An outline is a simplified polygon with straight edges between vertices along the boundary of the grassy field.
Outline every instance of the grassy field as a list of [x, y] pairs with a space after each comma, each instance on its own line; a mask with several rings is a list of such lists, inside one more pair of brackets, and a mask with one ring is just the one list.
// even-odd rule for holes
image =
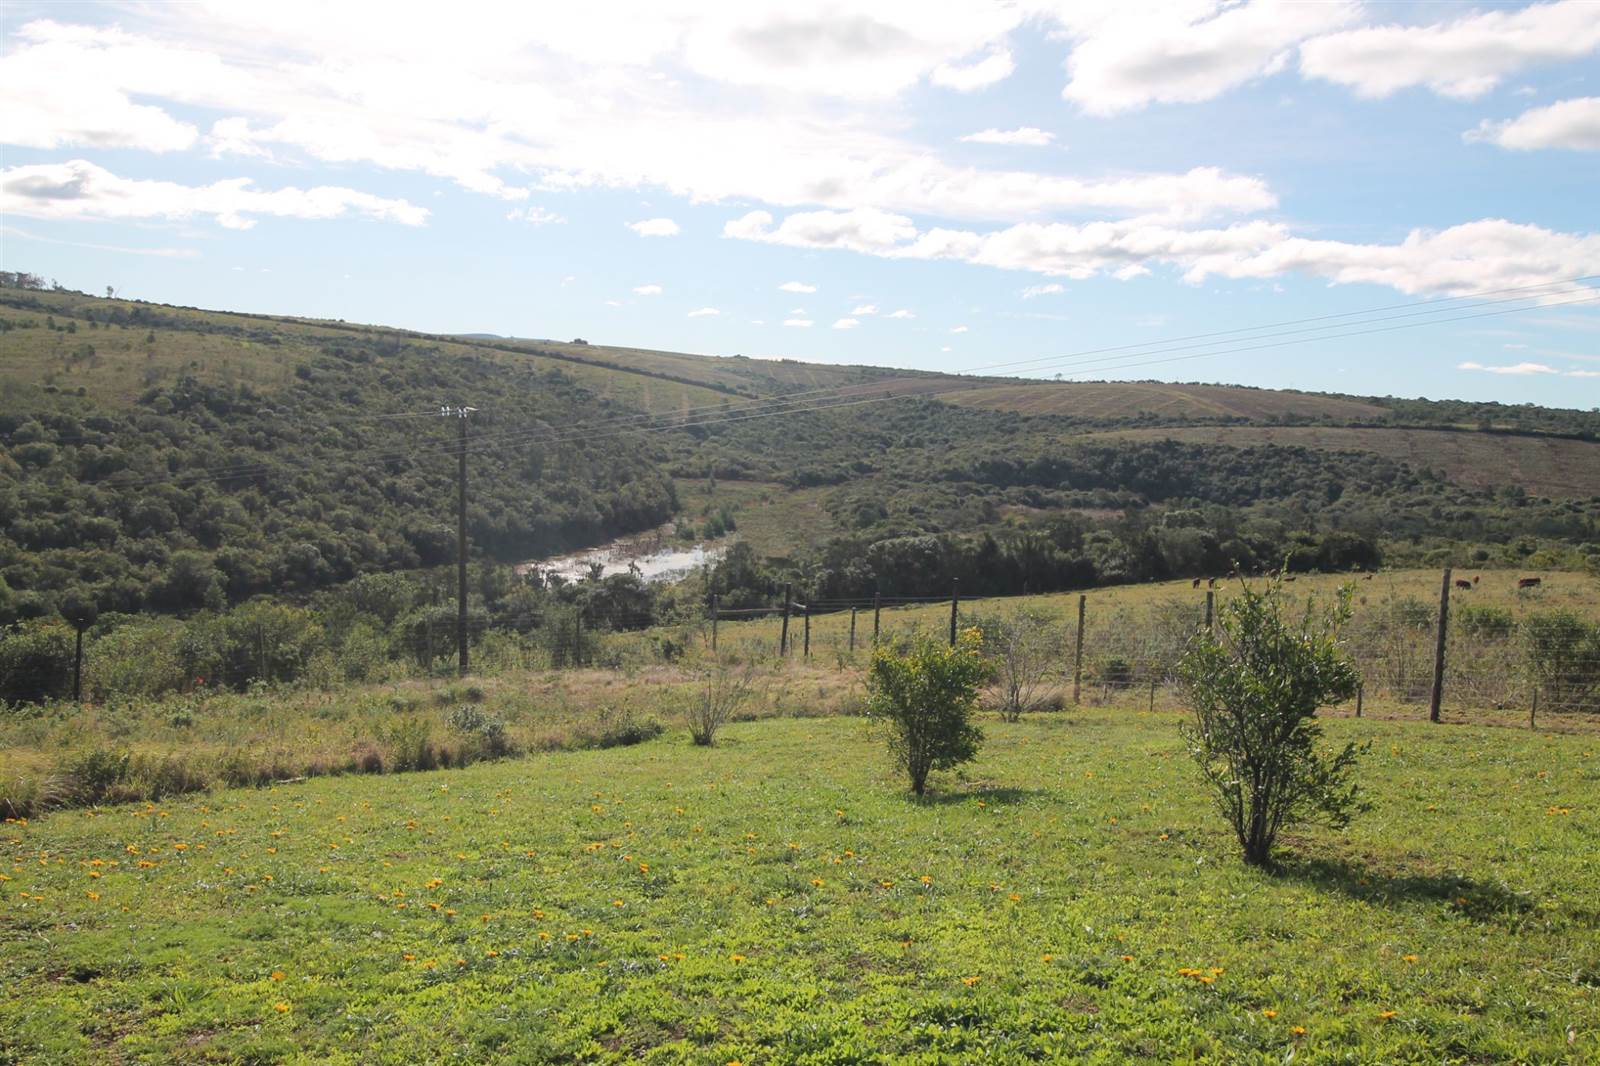
[[1095, 435], [1090, 439], [1171, 440], [1242, 447], [1261, 446], [1308, 447], [1322, 450], [1371, 452], [1421, 468], [1440, 470], [1455, 483], [1474, 488], [1516, 484], [1534, 495], [1580, 499], [1600, 495], [1600, 443], [1549, 437], [1518, 436], [1420, 429], [1391, 428], [1226, 426], [1128, 430]]
[[731, 726], [716, 749], [693, 748], [679, 729], [640, 747], [548, 755], [439, 773], [336, 779], [50, 817], [2, 827], [0, 1060], [30, 1062], [820, 1062], [1097, 1061], [1584, 1062], [1600, 1057], [1600, 813], [1596, 738], [1395, 722], [1331, 721], [1329, 738], [1371, 741], [1360, 775], [1374, 809], [1347, 831], [1296, 834], [1277, 875], [1242, 867], [1198, 786], [1169, 715], [1119, 706], [986, 725], [982, 758], [919, 804], [889, 772], [879, 743], [860, 719], [774, 720]]
[[1029, 414], [1061, 414], [1088, 419], [1153, 414], [1168, 418], [1228, 418], [1265, 419], [1281, 416], [1326, 417], [1349, 419], [1381, 419], [1390, 414], [1384, 408], [1342, 397], [1288, 391], [1240, 388], [1231, 386], [1140, 382], [1100, 382], [1066, 383], [1031, 382], [1024, 384], [986, 386], [941, 396], [947, 402]]

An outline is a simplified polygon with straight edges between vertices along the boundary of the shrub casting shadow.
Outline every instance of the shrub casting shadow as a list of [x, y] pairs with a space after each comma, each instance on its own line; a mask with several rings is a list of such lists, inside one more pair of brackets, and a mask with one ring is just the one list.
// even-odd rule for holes
[[1501, 885], [1486, 883], [1456, 874], [1405, 870], [1381, 870], [1347, 858], [1291, 855], [1278, 861], [1273, 873], [1276, 877], [1300, 881], [1326, 891], [1336, 891], [1358, 900], [1380, 904], [1426, 902], [1442, 902], [1474, 921], [1497, 922], [1529, 913], [1533, 908], [1532, 900]]
[[992, 806], [1006, 806], [1018, 804], [1026, 800], [1043, 794], [1040, 790], [1009, 787], [988, 788], [979, 787], [961, 791], [929, 791], [921, 797], [909, 796], [916, 802], [926, 805], [944, 805], [972, 801], [981, 801]]

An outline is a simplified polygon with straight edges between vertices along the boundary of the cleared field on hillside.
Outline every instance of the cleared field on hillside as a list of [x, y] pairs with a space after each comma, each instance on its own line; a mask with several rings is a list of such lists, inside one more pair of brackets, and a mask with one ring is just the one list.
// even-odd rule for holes
[[1030, 414], [1054, 414], [1088, 419], [1119, 418], [1148, 414], [1169, 418], [1219, 418], [1264, 419], [1280, 416], [1327, 417], [1343, 419], [1384, 419], [1390, 413], [1378, 406], [1339, 397], [1274, 390], [1259, 390], [1232, 386], [1130, 382], [1100, 382], [1071, 383], [1040, 382], [1031, 384], [991, 385], [942, 395], [945, 402]]
[[335, 779], [49, 817], [2, 830], [0, 1057], [25, 1062], [605, 1062], [1176, 1061], [1588, 1061], [1600, 1054], [1600, 881], [1588, 844], [1600, 830], [1595, 739], [1352, 719], [1329, 722], [1330, 739], [1372, 742], [1358, 775], [1374, 808], [1343, 834], [1314, 830], [1291, 835], [1278, 875], [1244, 868], [1199, 786], [1171, 716], [1120, 706], [1002, 723], [990, 720], [981, 759], [916, 803], [888, 770], [880, 742], [858, 719], [735, 724], [715, 749], [693, 748], [679, 731], [637, 747], [544, 756], [439, 773]]
[[1263, 445], [1371, 452], [1412, 465], [1440, 470], [1454, 482], [1470, 487], [1520, 486], [1533, 495], [1578, 498], [1600, 495], [1600, 443], [1549, 437], [1518, 436], [1459, 431], [1389, 428], [1220, 426], [1126, 430], [1094, 435], [1092, 439], [1171, 440], [1245, 447]]

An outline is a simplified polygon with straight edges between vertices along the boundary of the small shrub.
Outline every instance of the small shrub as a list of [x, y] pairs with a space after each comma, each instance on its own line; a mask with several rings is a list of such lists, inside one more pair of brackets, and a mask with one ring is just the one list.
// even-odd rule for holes
[[1454, 621], [1459, 631], [1466, 635], [1486, 640], [1502, 640], [1508, 638], [1516, 627], [1515, 619], [1508, 609], [1490, 606], [1468, 605], [1456, 612]]
[[929, 771], [951, 768], [975, 758], [984, 735], [972, 721], [979, 688], [989, 677], [978, 631], [970, 628], [961, 633], [955, 646], [923, 635], [899, 647], [883, 644], [874, 651], [869, 669], [867, 706], [870, 717], [889, 726], [888, 747], [897, 765], [907, 773], [913, 793], [923, 796]]
[[1350, 616], [1351, 588], [1342, 590], [1333, 608], [1319, 613], [1315, 599], [1308, 599], [1300, 618], [1289, 617], [1281, 579], [1274, 579], [1262, 593], [1247, 586], [1218, 611], [1218, 633], [1198, 632], [1178, 666], [1178, 674], [1195, 719], [1182, 733], [1220, 809], [1233, 828], [1248, 865], [1267, 866], [1280, 829], [1295, 822], [1321, 820], [1341, 828], [1360, 807], [1351, 775], [1359, 751], [1353, 743], [1327, 759], [1315, 750], [1322, 731], [1314, 716], [1320, 707], [1351, 698], [1360, 676], [1341, 648], [1338, 631]]
[[741, 704], [752, 695], [756, 669], [754, 661], [748, 661], [737, 671], [727, 660], [718, 660], [714, 666], [699, 673], [694, 688], [689, 694], [685, 714], [693, 743], [702, 746], [712, 746], [718, 730], [730, 719]]
[[1034, 709], [1040, 702], [1046, 675], [1061, 644], [1061, 633], [1043, 614], [1025, 611], [1008, 618], [987, 618], [975, 620], [973, 624], [980, 632], [985, 655], [989, 658], [995, 679], [993, 686], [1002, 718], [1014, 722], [1026, 711]]
[[438, 763], [432, 742], [432, 732], [430, 723], [422, 717], [407, 717], [399, 720], [384, 732], [383, 740], [387, 753], [386, 764], [394, 772], [405, 772], [435, 769]]
[[1600, 691], [1600, 623], [1590, 623], [1569, 610], [1562, 609], [1532, 614], [1523, 621], [1521, 629], [1528, 670], [1534, 682], [1553, 704], [1568, 709], [1594, 709], [1596, 696]]

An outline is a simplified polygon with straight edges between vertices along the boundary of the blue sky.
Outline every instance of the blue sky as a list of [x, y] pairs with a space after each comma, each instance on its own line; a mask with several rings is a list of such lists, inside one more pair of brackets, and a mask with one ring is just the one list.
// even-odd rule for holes
[[[463, 2], [444, 7], [283, 2], [274, 4], [7, 4], [0, 64], [0, 207], [4, 264], [88, 290], [198, 306], [706, 352], [964, 371], [1024, 359], [1038, 376], [1156, 378], [1593, 407], [1600, 404], [1600, 305], [1569, 281], [1600, 269], [1600, 3], [1585, 0], [1503, 5], [1185, 0], [833, 5], [618, 3], [575, 12]], [[1427, 315], [1377, 322], [1351, 316], [1342, 335], [1243, 352], [1283, 336], [1173, 351], [1167, 339], [1385, 307], [1395, 316], [1428, 299]]]

